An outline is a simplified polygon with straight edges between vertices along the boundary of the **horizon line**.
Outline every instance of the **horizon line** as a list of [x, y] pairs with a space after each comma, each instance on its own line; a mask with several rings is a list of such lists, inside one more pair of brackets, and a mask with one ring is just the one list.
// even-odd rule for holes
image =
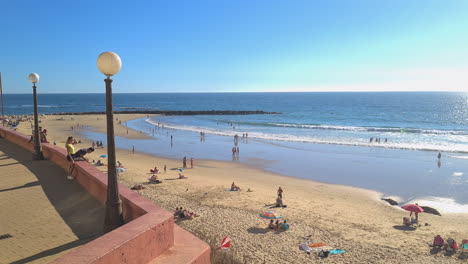
[[[434, 93], [468, 93], [468, 91], [439, 91], [429, 90], [427, 91], [235, 91], [213, 92], [130, 92], [132, 93], [124, 92], [114, 92], [111, 94], [184, 94], [182, 93], [189, 94], [201, 94], [230, 93], [429, 93], [427, 92]], [[80, 93], [54, 93], [56, 92], [50, 93], [47, 92], [43, 93], [38, 93], [38, 95], [43, 94], [105, 94], [105, 92], [99, 93], [86, 92]], [[33, 93], [3, 93], [3, 95], [29, 95]]]

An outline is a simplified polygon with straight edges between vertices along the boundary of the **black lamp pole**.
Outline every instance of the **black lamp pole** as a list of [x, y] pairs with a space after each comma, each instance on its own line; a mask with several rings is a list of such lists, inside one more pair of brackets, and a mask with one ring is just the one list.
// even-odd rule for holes
[[123, 220], [122, 209], [118, 186], [116, 167], [115, 140], [114, 142], [114, 128], [112, 98], [112, 85], [111, 87], [112, 80], [109, 76], [105, 81], [106, 85], [106, 106], [107, 128], [107, 138], [108, 160], [108, 177], [107, 196], [105, 216], [104, 227], [104, 232], [109, 232], [123, 225], [124, 221]]
[[39, 137], [40, 135], [39, 129], [38, 110], [37, 94], [36, 89], [36, 85], [37, 84], [33, 83], [33, 88], [34, 108], [34, 136], [33, 134], [34, 142], [35, 152], [33, 155], [33, 159], [38, 160], [43, 160], [44, 158], [43, 156], [41, 142]]

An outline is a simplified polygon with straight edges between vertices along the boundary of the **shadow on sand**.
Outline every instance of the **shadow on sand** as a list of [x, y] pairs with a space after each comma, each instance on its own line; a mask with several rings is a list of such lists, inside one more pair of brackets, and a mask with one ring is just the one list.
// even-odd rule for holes
[[259, 234], [264, 234], [269, 232], [273, 230], [266, 228], [255, 227], [251, 227], [246, 230], [250, 233]]
[[396, 225], [392, 227], [398, 230], [407, 231], [414, 231], [418, 228], [416, 227], [409, 226], [403, 225]]

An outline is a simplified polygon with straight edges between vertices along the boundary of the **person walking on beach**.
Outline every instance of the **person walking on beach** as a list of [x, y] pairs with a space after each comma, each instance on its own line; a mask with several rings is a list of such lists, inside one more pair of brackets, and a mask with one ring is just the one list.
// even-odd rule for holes
[[439, 151], [438, 156], [439, 161], [441, 158], [441, 153]]
[[282, 198], [283, 191], [281, 187], [279, 187], [279, 189], [277, 191], [277, 196], [282, 199], [283, 197]]
[[183, 162], [183, 168], [187, 168], [187, 160], [185, 156], [184, 155]]
[[240, 151], [239, 152], [239, 147], [237, 145], [236, 150], [237, 157], [239, 155]]
[[165, 163], [164, 168], [164, 173], [166, 173], [167, 167]]
[[192, 156], [191, 158], [190, 162], [191, 166], [192, 170], [194, 165], [194, 160]]
[[135, 154], [135, 146], [133, 144], [132, 149], [132, 154]]

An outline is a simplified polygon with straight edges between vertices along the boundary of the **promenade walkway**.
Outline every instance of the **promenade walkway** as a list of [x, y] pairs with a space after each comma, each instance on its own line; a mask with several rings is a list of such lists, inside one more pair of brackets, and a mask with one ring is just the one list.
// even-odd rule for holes
[[5, 140], [0, 138], [0, 263], [47, 263], [74, 248], [93, 240], [102, 234], [102, 227], [104, 215], [104, 210], [101, 204], [91, 196], [76, 182], [67, 180], [65, 171], [49, 161], [33, 161], [31, 153]]

